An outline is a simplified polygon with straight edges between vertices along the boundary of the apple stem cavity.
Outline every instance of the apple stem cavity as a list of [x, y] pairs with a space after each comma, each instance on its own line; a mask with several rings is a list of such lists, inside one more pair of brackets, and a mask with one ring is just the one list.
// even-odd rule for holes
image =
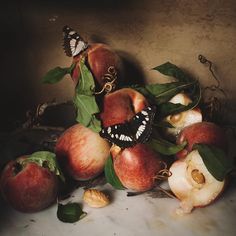
[[21, 163], [17, 162], [16, 162], [13, 167], [13, 175], [15, 176], [23, 170], [23, 165]]

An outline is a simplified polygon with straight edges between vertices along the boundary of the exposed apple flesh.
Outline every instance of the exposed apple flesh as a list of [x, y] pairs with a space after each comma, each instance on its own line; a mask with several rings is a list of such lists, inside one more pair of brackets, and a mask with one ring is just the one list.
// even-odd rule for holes
[[123, 185], [128, 189], [136, 191], [146, 191], [151, 189], [155, 186], [155, 182], [157, 178], [160, 171], [163, 167], [163, 161], [160, 159], [162, 158], [145, 144], [138, 144], [133, 147], [128, 148], [121, 150], [118, 146], [114, 146], [111, 148], [111, 152], [113, 159], [114, 169], [116, 174], [120, 180]]
[[[192, 124], [203, 121], [202, 120], [202, 114], [199, 108], [195, 108], [176, 114], [167, 116], [164, 120], [168, 122], [174, 127], [172, 128], [166, 128], [165, 131], [165, 135], [170, 138], [170, 139], [175, 140], [180, 131], [185, 127]], [[180, 93], [176, 95], [168, 102], [170, 102], [174, 104], [181, 104], [186, 106], [187, 105], [193, 101], [184, 93]]]
[[193, 151], [189, 153], [185, 159], [175, 161], [172, 165], [169, 170], [171, 175], [168, 179], [169, 186], [172, 191], [180, 201], [180, 207], [177, 211], [177, 214], [181, 214], [190, 213], [194, 207], [203, 207], [213, 202], [222, 192], [224, 188], [225, 181], [219, 181], [215, 179], [207, 169], [200, 155], [197, 150], [193, 150]]
[[144, 109], [148, 104], [147, 99], [140, 93], [133, 89], [129, 88], [123, 88], [108, 94], [104, 96], [103, 107], [103, 109], [100, 115], [104, 127], [107, 127], [115, 124], [122, 123], [129, 120], [137, 113]]
[[110, 147], [109, 143], [107, 141], [100, 137], [98, 133], [96, 133], [80, 124], [76, 124], [65, 131], [59, 139], [56, 145], [55, 151], [60, 164], [71, 177], [76, 180], [86, 180], [91, 179], [99, 175], [103, 170], [106, 161], [109, 155]]
[[181, 132], [176, 140], [177, 144], [181, 144], [185, 141], [187, 141], [187, 147], [175, 155], [179, 158], [184, 158], [192, 149], [194, 144], [200, 143], [203, 144], [210, 144], [223, 149], [226, 150], [227, 148], [227, 139], [224, 131], [222, 128], [215, 124], [210, 122], [198, 122], [200, 123], [196, 123], [184, 128]]
[[55, 200], [57, 196], [58, 190], [58, 181], [57, 176], [48, 169], [40, 166], [35, 163], [31, 162], [27, 163], [24, 167], [19, 164], [18, 161], [23, 160], [28, 157], [24, 156], [17, 159], [8, 163], [1, 174], [1, 178], [0, 182], [1, 190], [2, 195], [7, 202], [14, 208], [19, 211], [24, 212], [36, 212], [41, 210], [51, 205]]
[[96, 43], [94, 44], [90, 44], [87, 50], [81, 54], [73, 58], [73, 63], [77, 64], [73, 71], [72, 76], [73, 81], [77, 84], [79, 78], [80, 72], [80, 70], [79, 63], [82, 57], [85, 57], [85, 62], [88, 66], [92, 73], [99, 86], [102, 88], [107, 81], [106, 78], [107, 73], [114, 77], [109, 81], [112, 81], [116, 76], [116, 81], [113, 83], [118, 84], [120, 84], [122, 79], [122, 62], [120, 58], [116, 52], [111, 49], [108, 45], [100, 43]]

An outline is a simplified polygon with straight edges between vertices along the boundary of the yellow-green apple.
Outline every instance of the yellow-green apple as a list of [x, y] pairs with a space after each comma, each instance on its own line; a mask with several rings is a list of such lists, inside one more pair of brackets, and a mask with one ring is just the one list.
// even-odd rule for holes
[[56, 199], [58, 192], [58, 178], [55, 173], [50, 171], [48, 167], [43, 167], [33, 162], [27, 162], [24, 164], [22, 162], [28, 158], [28, 156], [23, 156], [18, 158], [7, 163], [1, 175], [0, 183], [1, 191], [3, 198], [14, 208], [19, 211], [24, 212], [36, 212], [41, 210], [51, 205]]
[[151, 189], [155, 186], [155, 182], [158, 177], [159, 172], [163, 169], [164, 166], [161, 157], [151, 149], [145, 144], [140, 143], [132, 147], [121, 150], [118, 146], [112, 146], [111, 151], [112, 156], [113, 160], [114, 169], [116, 174], [123, 185], [125, 187], [131, 190], [138, 191], [146, 191]]
[[[164, 132], [167, 137], [172, 140], [175, 140], [180, 131], [185, 127], [194, 123], [201, 122], [202, 120], [202, 115], [201, 111], [197, 106], [196, 108], [185, 111], [172, 115], [167, 116], [164, 120], [170, 123], [173, 127], [164, 129]], [[181, 104], [186, 106], [187, 105], [192, 102], [192, 101], [189, 96], [183, 93], [180, 93], [176, 95], [168, 102], [170, 102], [174, 104]]]
[[116, 124], [126, 122], [124, 121], [129, 121], [134, 115], [144, 109], [148, 104], [148, 102], [146, 98], [140, 93], [133, 89], [129, 88], [124, 88], [115, 91], [104, 96], [103, 107], [100, 117], [103, 123], [103, 126], [106, 127]]
[[175, 155], [179, 158], [184, 158], [192, 149], [194, 144], [199, 144], [197, 143], [206, 144], [210, 144], [220, 148], [226, 151], [227, 151], [227, 138], [225, 133], [223, 129], [214, 123], [208, 122], [199, 122], [197, 123], [196, 123], [186, 127], [181, 131], [176, 140], [177, 144], [181, 144], [185, 141], [187, 141], [187, 146], [182, 150], [178, 153]]
[[225, 180], [219, 181], [213, 177], [206, 167], [198, 151], [194, 150], [188, 154], [186, 158], [179, 160], [175, 161], [171, 166], [169, 170], [171, 174], [168, 180], [169, 186], [172, 191], [180, 201], [180, 208], [177, 209], [177, 214], [182, 214], [189, 213], [196, 207], [203, 207], [210, 204], [218, 198], [222, 192], [224, 188], [225, 184]]
[[88, 128], [80, 124], [76, 124], [69, 128], [62, 134], [57, 143], [55, 149], [56, 154], [59, 162], [61, 166], [69, 176], [76, 180], [88, 180], [93, 178], [99, 175], [103, 170], [106, 161], [109, 155], [110, 147], [109, 143], [105, 139], [101, 138], [99, 134], [94, 132]]

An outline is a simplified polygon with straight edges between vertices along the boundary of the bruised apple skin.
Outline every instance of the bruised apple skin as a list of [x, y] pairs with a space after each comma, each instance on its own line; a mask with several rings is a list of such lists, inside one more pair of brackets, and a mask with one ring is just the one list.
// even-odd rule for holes
[[185, 141], [187, 141], [187, 146], [182, 150], [178, 153], [176, 154], [177, 158], [184, 158], [192, 149], [194, 144], [200, 143], [203, 144], [213, 145], [227, 151], [227, 140], [226, 135], [223, 129], [217, 125], [213, 123], [209, 122], [198, 122], [200, 123], [196, 123], [184, 128], [181, 132], [176, 140], [177, 144], [181, 144]]
[[152, 189], [155, 185], [155, 181], [157, 176], [159, 172], [163, 167], [163, 162], [160, 156], [152, 150], [145, 144], [138, 144], [133, 147], [128, 148], [121, 150], [118, 146], [114, 146], [111, 148], [111, 152], [113, 160], [114, 168], [116, 174], [125, 188], [136, 191], [146, 191]]
[[108, 45], [100, 43], [93, 43], [95, 44], [90, 44], [88, 48], [81, 54], [78, 55], [73, 58], [73, 63], [77, 64], [76, 65], [72, 73], [72, 78], [76, 85], [77, 85], [80, 74], [80, 70], [79, 63], [82, 57], [86, 58], [85, 59], [85, 62], [91, 71], [99, 86], [100, 86], [101, 89], [107, 81], [105, 75], [108, 74], [113, 75], [113, 77], [118, 77], [114, 84], [121, 84], [122, 82], [122, 73], [123, 67], [121, 59], [115, 51], [111, 49]]
[[189, 213], [196, 207], [203, 207], [208, 205], [216, 200], [220, 195], [223, 191], [225, 186], [225, 180], [221, 181], [216, 180], [210, 173], [207, 169], [200, 155], [197, 150], [193, 150], [193, 151], [189, 153], [185, 159], [175, 161], [172, 165], [169, 170], [172, 175], [168, 178], [168, 182], [171, 190], [176, 196], [180, 201], [180, 207], [176, 213], [180, 215], [184, 214]]
[[[164, 119], [174, 127], [170, 128], [167, 128], [164, 130], [165, 136], [174, 141], [178, 135], [181, 130], [187, 126], [192, 124], [197, 123], [202, 121], [202, 114], [201, 110], [197, 107], [192, 109], [185, 111], [172, 115], [168, 116]], [[183, 93], [180, 93], [176, 95], [168, 102], [170, 102], [174, 104], [178, 104], [178, 103], [186, 106], [187, 105], [192, 102], [192, 101], [189, 96]]]
[[28, 213], [32, 212], [36, 212], [44, 209], [48, 207], [55, 202], [57, 196], [58, 190], [58, 180], [57, 176], [48, 169], [40, 166], [35, 163], [31, 162], [26, 163], [22, 168], [18, 162], [28, 157], [24, 156], [12, 161], [10, 161], [5, 167], [2, 173], [0, 181], [1, 192], [4, 199], [15, 209], [19, 211]]
[[76, 180], [88, 180], [93, 178], [99, 175], [103, 170], [106, 161], [109, 155], [110, 147], [109, 143], [104, 139], [99, 136], [99, 134], [94, 132], [88, 128], [80, 124], [76, 124], [65, 131], [58, 140], [55, 149], [56, 155], [60, 165], [69, 176]]
[[129, 88], [124, 88], [115, 91], [104, 96], [103, 107], [103, 109], [100, 115], [100, 117], [103, 123], [103, 126], [106, 127], [120, 123], [124, 123], [125, 121], [129, 121], [134, 115], [144, 109], [148, 104], [147, 99], [140, 93], [133, 89]]

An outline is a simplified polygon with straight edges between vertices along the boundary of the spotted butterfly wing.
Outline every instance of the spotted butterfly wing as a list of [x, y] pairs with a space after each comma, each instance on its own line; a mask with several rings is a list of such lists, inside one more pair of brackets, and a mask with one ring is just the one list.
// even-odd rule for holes
[[138, 143], [145, 143], [149, 138], [151, 134], [152, 129], [152, 125], [153, 121], [156, 111], [156, 107], [150, 107], [150, 106], [135, 115], [132, 119], [129, 124], [129, 128], [131, 131], [134, 137], [134, 138], [137, 142]]
[[123, 148], [126, 148], [134, 145], [136, 142], [130, 132], [128, 123], [122, 123], [124, 124], [119, 124], [107, 127], [107, 128], [102, 129], [102, 130], [100, 133], [101, 137], [102, 137], [115, 144]]
[[128, 122], [111, 126], [108, 127], [101, 130], [100, 135], [104, 138], [111, 142], [123, 148], [125, 148], [133, 146], [138, 143], [144, 143], [147, 141], [151, 134], [152, 128], [152, 124], [155, 114], [156, 110], [155, 107], [147, 107], [147, 108], [138, 113]]
[[65, 52], [67, 56], [72, 57], [76, 56], [77, 55], [83, 51], [88, 47], [88, 43], [86, 43], [78, 33], [68, 26], [66, 26], [63, 28], [64, 38], [63, 47]]

